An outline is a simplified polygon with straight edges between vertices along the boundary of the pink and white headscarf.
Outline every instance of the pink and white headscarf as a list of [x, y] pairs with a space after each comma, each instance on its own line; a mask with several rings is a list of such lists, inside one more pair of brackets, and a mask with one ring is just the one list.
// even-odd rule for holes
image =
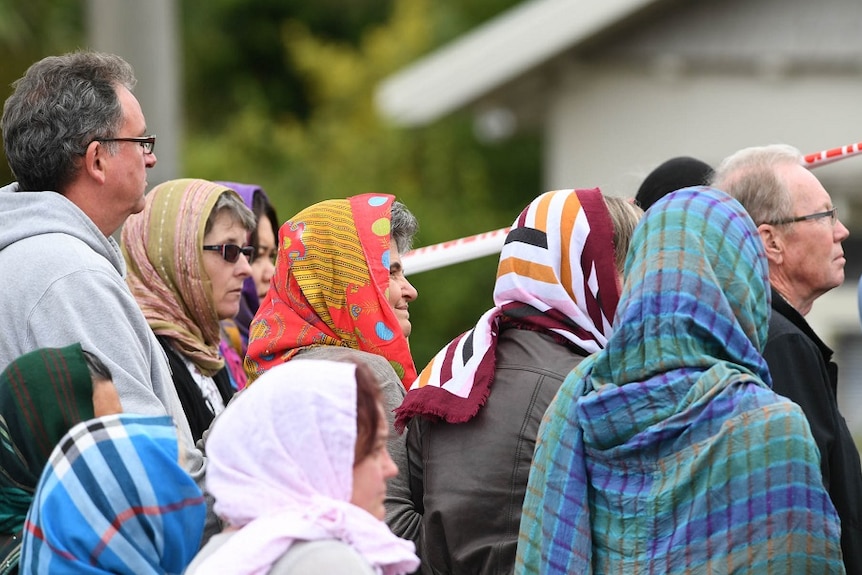
[[272, 368], [235, 398], [215, 422], [207, 441], [208, 467], [206, 481], [208, 489], [216, 499], [215, 512], [231, 526], [240, 530], [201, 564], [198, 573], [264, 574], [295, 542], [336, 539], [350, 545], [378, 574], [393, 575], [413, 572], [419, 564], [413, 543], [396, 537], [384, 522], [352, 503], [354, 452], [357, 434], [356, 416], [357, 390], [354, 364], [328, 361], [296, 359]]
[[503, 322], [510, 322], [520, 328], [546, 333], [562, 344], [576, 347], [587, 355], [604, 348], [612, 329], [613, 319], [620, 295], [613, 243], [613, 224], [600, 189], [558, 190], [540, 195], [523, 210], [510, 229], [501, 252], [494, 293], [494, 307], [481, 316], [475, 327], [459, 336], [435, 355], [410, 388], [402, 404], [396, 411], [395, 429], [401, 431], [412, 416], [438, 418], [454, 424], [466, 422], [476, 415], [489, 396], [495, 373], [497, 339]]
[[203, 265], [203, 247], [206, 223], [220, 196], [225, 193], [236, 193], [222, 185], [200, 179], [179, 179], [165, 182], [156, 186], [147, 194], [143, 211], [127, 218], [122, 230], [122, 249], [127, 266], [126, 282], [155, 334], [169, 337], [185, 358], [189, 358], [204, 375], [212, 376], [224, 367], [224, 361], [219, 352], [219, 321], [213, 299], [212, 283]]

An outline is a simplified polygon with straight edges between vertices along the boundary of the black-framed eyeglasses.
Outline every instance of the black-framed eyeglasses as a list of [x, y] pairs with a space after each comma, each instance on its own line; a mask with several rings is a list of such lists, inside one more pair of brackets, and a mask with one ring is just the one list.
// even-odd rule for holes
[[138, 143], [143, 149], [145, 154], [149, 154], [153, 153], [156, 140], [156, 135], [150, 135], [139, 137], [128, 137], [106, 138], [100, 138], [95, 141], [101, 142], [131, 142]]
[[805, 221], [816, 220], [828, 217], [831, 219], [831, 224], [834, 225], [837, 220], [837, 208], [833, 207], [832, 209], [807, 215], [790, 218], [767, 223], [770, 225], [783, 225]]
[[220, 253], [224, 260], [230, 263], [235, 263], [238, 261], [240, 254], [244, 255], [249, 263], [253, 262], [255, 254], [255, 248], [252, 246], [246, 246], [242, 247], [235, 244], [221, 244], [217, 245], [203, 245], [203, 251], [215, 251]]

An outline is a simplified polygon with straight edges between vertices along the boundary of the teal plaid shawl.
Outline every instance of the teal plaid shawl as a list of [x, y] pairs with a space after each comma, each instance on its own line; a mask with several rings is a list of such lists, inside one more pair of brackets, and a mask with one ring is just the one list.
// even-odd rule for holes
[[770, 309], [767, 265], [758, 232], [740, 204], [722, 192], [706, 188], [688, 188], [665, 197], [646, 213], [634, 235], [626, 266], [627, 276], [612, 336], [605, 349], [585, 360], [565, 381], [541, 425], [522, 516], [516, 573], [657, 573], [668, 574], [749, 573], [785, 575], [792, 573], [842, 573], [839, 520], [821, 482], [818, 452], [801, 408], [771, 391], [767, 366], [760, 354], [766, 339]]

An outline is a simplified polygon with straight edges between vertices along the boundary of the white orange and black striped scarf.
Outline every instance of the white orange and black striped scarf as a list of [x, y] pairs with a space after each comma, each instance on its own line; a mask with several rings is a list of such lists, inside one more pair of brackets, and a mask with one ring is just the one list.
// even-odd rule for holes
[[562, 343], [576, 347], [589, 354], [603, 348], [611, 331], [613, 318], [620, 295], [613, 246], [613, 225], [600, 190], [562, 190], [545, 193], [530, 203], [517, 218], [508, 234], [501, 253], [494, 293], [495, 307], [483, 314], [475, 327], [457, 337], [435, 356], [411, 386], [402, 404], [396, 412], [396, 428], [400, 431], [413, 416], [439, 418], [451, 423], [465, 422], [475, 416], [488, 397], [494, 378], [497, 340], [502, 324], [511, 323], [520, 328], [547, 333]]

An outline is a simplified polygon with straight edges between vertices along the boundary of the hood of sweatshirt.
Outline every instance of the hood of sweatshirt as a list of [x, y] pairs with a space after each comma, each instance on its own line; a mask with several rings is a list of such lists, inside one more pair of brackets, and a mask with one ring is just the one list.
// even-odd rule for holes
[[51, 191], [29, 192], [20, 191], [16, 182], [0, 188], [0, 251], [19, 241], [41, 235], [60, 234], [71, 236], [83, 242], [96, 252], [106, 258], [121, 275], [125, 278], [125, 263], [118, 244], [112, 237], [106, 237], [83, 211], [61, 194]]

